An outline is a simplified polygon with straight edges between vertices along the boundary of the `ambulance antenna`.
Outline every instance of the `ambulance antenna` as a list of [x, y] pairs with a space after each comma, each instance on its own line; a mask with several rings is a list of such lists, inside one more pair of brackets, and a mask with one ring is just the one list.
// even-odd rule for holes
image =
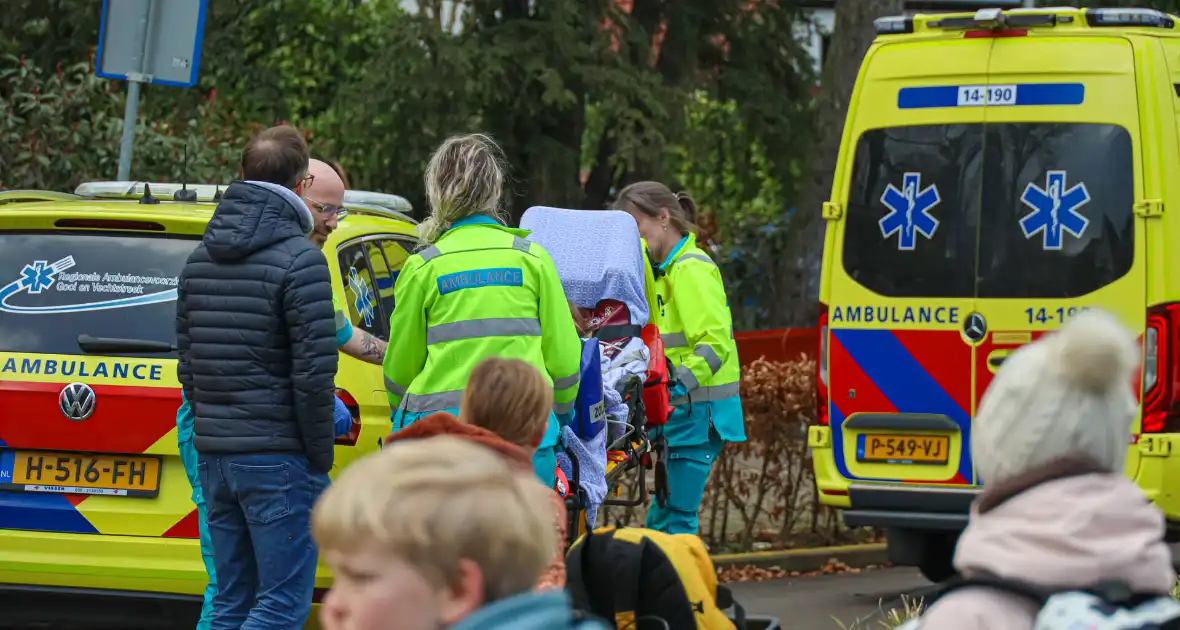
[[182, 170], [182, 189], [174, 192], [174, 201], [191, 203], [197, 201], [197, 194], [195, 190], [191, 191], [187, 189], [187, 185], [188, 173], [187, 169], [188, 165], [188, 142], [186, 137], [184, 148]]
[[146, 205], [154, 205], [160, 203], [159, 199], [151, 195], [150, 189], [150, 185], [145, 181], [145, 188], [143, 196], [140, 199], [138, 203]]

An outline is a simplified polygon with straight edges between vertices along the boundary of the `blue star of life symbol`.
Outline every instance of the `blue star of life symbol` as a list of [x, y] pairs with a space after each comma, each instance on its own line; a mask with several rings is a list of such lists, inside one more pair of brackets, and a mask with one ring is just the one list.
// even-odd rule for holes
[[1020, 220], [1021, 228], [1026, 238], [1031, 238], [1038, 233], [1043, 233], [1043, 249], [1048, 250], [1061, 250], [1064, 230], [1079, 239], [1087, 228], [1089, 220], [1076, 211], [1091, 200], [1084, 183], [1079, 183], [1066, 190], [1067, 170], [1047, 171], [1046, 178], [1046, 186], [1043, 190], [1030, 182], [1021, 196], [1021, 201], [1034, 210]]
[[53, 267], [48, 265], [47, 261], [35, 261], [31, 264], [26, 264], [21, 271], [20, 286], [26, 289], [29, 294], [38, 294], [42, 291], [51, 287], [55, 281], [55, 275], [58, 270]]
[[366, 327], [371, 327], [373, 322], [374, 314], [374, 308], [370, 293], [369, 288], [361, 279], [356, 268], [351, 266], [350, 270], [349, 281], [350, 287], [356, 297], [354, 304], [357, 311], [364, 319]]
[[903, 184], [900, 190], [890, 183], [881, 197], [881, 202], [891, 211], [878, 222], [884, 239], [888, 239], [895, 233], [900, 233], [898, 245], [899, 250], [914, 250], [918, 232], [928, 239], [933, 237], [940, 222], [930, 214], [930, 210], [939, 204], [941, 199], [936, 185], [931, 185], [921, 190], [921, 174], [909, 172], [903, 174]]

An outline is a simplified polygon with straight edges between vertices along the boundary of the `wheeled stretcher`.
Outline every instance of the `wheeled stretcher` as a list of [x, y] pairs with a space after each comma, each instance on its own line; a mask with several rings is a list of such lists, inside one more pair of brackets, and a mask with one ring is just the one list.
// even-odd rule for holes
[[[665, 424], [671, 412], [668, 393], [668, 368], [653, 311], [654, 282], [635, 222], [627, 213], [613, 211], [582, 211], [533, 206], [522, 216], [521, 227], [532, 231], [529, 239], [543, 246], [554, 261], [568, 300], [581, 311], [587, 325], [587, 336], [583, 341], [582, 376], [573, 424], [563, 430], [564, 458], [558, 486], [564, 481], [571, 522], [568, 531], [570, 544], [593, 525], [598, 508], [604, 505], [637, 506], [647, 501], [647, 474], [655, 475], [655, 500], [663, 503], [667, 497], [666, 443], [649, 435], [648, 428]], [[638, 474], [637, 491], [630, 497], [620, 496], [623, 482], [631, 474]]]

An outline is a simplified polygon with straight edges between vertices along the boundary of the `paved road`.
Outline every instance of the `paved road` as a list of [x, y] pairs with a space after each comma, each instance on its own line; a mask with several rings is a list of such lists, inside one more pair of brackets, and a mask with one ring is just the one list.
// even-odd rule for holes
[[[766, 582], [732, 584], [732, 588], [736, 597], [750, 615], [774, 615], [782, 621], [782, 630], [840, 630], [840, 623], [851, 630], [884, 630], [878, 623], [882, 611], [898, 605], [901, 594], [919, 597], [930, 589], [930, 584], [911, 568], [898, 568], [865, 571], [858, 574], [847, 573], [822, 576], [793, 578]], [[42, 629], [46, 626], [18, 625], [21, 630]], [[9, 629], [15, 626], [6, 625], [0, 614], [0, 628]], [[79, 625], [68, 630], [83, 630]], [[64, 630], [55, 626], [54, 630]]]
[[778, 616], [782, 622], [782, 630], [840, 630], [841, 625], [858, 630], [883, 630], [878, 623], [883, 611], [900, 605], [900, 596], [919, 597], [930, 591], [931, 585], [914, 568], [869, 570], [856, 574], [849, 573], [795, 578], [765, 582], [731, 584], [735, 597], [750, 615], [761, 614]]

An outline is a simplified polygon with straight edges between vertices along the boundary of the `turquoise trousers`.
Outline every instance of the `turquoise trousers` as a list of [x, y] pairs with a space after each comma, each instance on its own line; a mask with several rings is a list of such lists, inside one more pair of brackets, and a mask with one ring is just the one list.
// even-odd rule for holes
[[197, 625], [197, 630], [209, 630], [212, 617], [212, 603], [217, 591], [216, 573], [214, 569], [212, 547], [206, 517], [206, 506], [204, 501], [197, 468], [197, 454], [192, 438], [178, 443], [179, 452], [186, 474], [193, 490], [192, 499], [198, 510], [200, 549], [208, 577], [208, 582], [205, 589], [200, 619]]
[[665, 506], [661, 508], [656, 500], [651, 500], [645, 523], [646, 528], [670, 534], [698, 534], [700, 506], [712, 467], [724, 445], [724, 441], [713, 431], [709, 443], [689, 446], [670, 446], [667, 467], [669, 494]]

